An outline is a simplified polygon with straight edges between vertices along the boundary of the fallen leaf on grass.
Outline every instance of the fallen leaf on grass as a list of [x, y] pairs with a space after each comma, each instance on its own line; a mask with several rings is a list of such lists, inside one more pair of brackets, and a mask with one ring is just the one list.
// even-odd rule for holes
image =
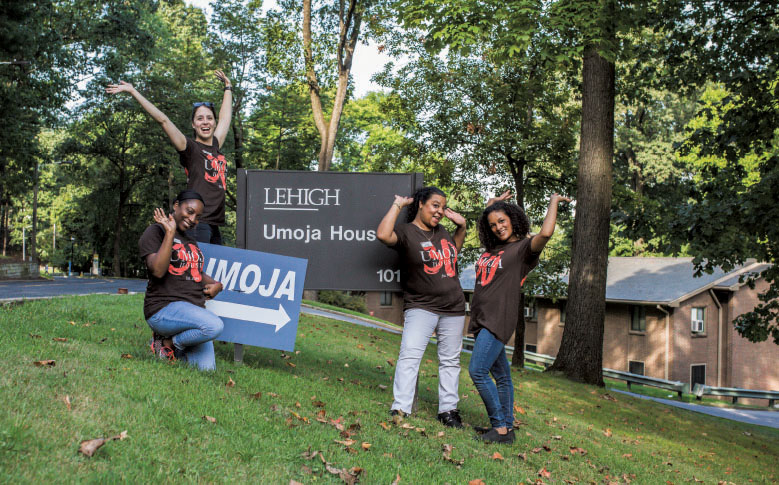
[[101, 438], [89, 440], [85, 440], [80, 443], [80, 446], [78, 451], [88, 457], [92, 457], [94, 453], [108, 441], [119, 440], [124, 440], [127, 436], [127, 432], [126, 430], [117, 435], [107, 438]]
[[304, 422], [304, 423], [308, 424], [310, 421], [308, 417], [302, 416], [297, 413], [293, 411], [290, 411], [291, 415], [300, 421]]
[[514, 410], [519, 413], [523, 415], [527, 414], [526, 413], [526, 411], [520, 406], [515, 404], [514, 406]]
[[551, 474], [545, 467], [538, 471], [538, 476], [545, 478], [550, 478], [551, 476]]
[[558, 435], [556, 435], [551, 437], [553, 438], [551, 439], [556, 440], [562, 440], [562, 436]]
[[317, 401], [313, 401], [313, 406], [318, 407], [325, 407], [325, 403], [321, 401], [315, 400]]
[[55, 337], [51, 340], [58, 342], [67, 342], [68, 339], [67, 338]]
[[389, 431], [390, 429], [389, 425], [385, 422], [382, 422], [378, 424], [386, 431]]
[[201, 418], [207, 421], [212, 423], [216, 423], [216, 418], [206, 415], [205, 415]]
[[297, 367], [295, 366], [297, 365], [291, 362], [286, 362], [287, 365], [293, 368]]
[[350, 446], [357, 442], [356, 441], [351, 439], [340, 441], [342, 440], [334, 440], [334, 442], [345, 446]]
[[386, 361], [389, 365], [393, 367], [395, 366], [395, 362], [394, 359], [387, 359], [387, 361]]
[[579, 447], [570, 447], [570, 453], [573, 454], [577, 454], [586, 455], [587, 453], [588, 452], [584, 449]]
[[258, 392], [253, 394], [252, 393], [252, 398], [256, 399], [260, 399], [262, 396], [262, 392]]
[[289, 483], [289, 485], [304, 485], [304, 484], [293, 479], [291, 479]]
[[[302, 457], [308, 460], [314, 459], [317, 455], [321, 455], [321, 451], [311, 451], [311, 447], [309, 445], [308, 451], [302, 453]], [[322, 455], [321, 457], [324, 462], [324, 458]]]
[[268, 395], [271, 397], [275, 398], [279, 397], [279, 395], [275, 393], [271, 392], [268, 392]]
[[622, 455], [623, 458], [631, 458], [632, 456], [632, 454], [631, 453], [627, 453]]
[[399, 485], [401, 481], [401, 478], [399, 474], [396, 474], [396, 479], [390, 484], [393, 485]]
[[387, 388], [387, 386], [382, 384], [379, 384], [378, 387], [383, 390], [386, 390]]
[[603, 432], [604, 435], [608, 437], [610, 437], [612, 436], [612, 432], [610, 428], [606, 428]]
[[490, 457], [494, 460], [498, 460], [503, 461], [504, 459], [502, 455], [498, 452], [497, 451], [493, 453], [494, 454]]
[[67, 407], [68, 411], [72, 410], [71, 409], [71, 403], [70, 399], [68, 395], [66, 395], [63, 399]]
[[544, 449], [540, 447], [536, 447], [531, 450], [532, 453], [538, 453]]
[[40, 360], [42, 361], [37, 361], [33, 362], [33, 364], [39, 367], [43, 367], [47, 366], [52, 367], [56, 365], [56, 364], [55, 360]]
[[367, 451], [371, 446], [371, 444], [366, 442], [362, 442], [361, 444], [361, 448], [365, 451]]
[[443, 456], [444, 460], [448, 461], [456, 465], [457, 468], [459, 468], [464, 464], [464, 459], [458, 460], [451, 458], [451, 454], [453, 450], [453, 446], [450, 444], [443, 444], [442, 446], [443, 452]]
[[519, 458], [524, 461], [526, 461], [527, 458], [526, 453], [520, 453], [516, 456]]
[[325, 463], [325, 467], [328, 472], [332, 474], [337, 475], [348, 485], [352, 485], [358, 481], [358, 476], [362, 473], [363, 469], [359, 467], [354, 467], [350, 469], [340, 469], [335, 467], [328, 463]]
[[485, 483], [483, 480], [479, 479], [473, 479], [475, 480], [470, 480], [468, 483], [468, 485], [485, 485]]
[[436, 436], [439, 438], [443, 438], [445, 436], [445, 432], [443, 431], [439, 431]]
[[126, 353], [122, 354], [121, 353], [121, 358], [126, 359], [131, 359], [134, 357], [130, 354]]
[[34, 339], [38, 339], [42, 338], [41, 335], [35, 334], [29, 334], [30, 337]]
[[605, 394], [603, 394], [602, 397], [603, 399], [615, 402], [618, 400], [616, 398], [607, 393]]
[[227, 383], [225, 385], [226, 387], [231, 388], [235, 386], [235, 382], [231, 379], [233, 378], [229, 378]]

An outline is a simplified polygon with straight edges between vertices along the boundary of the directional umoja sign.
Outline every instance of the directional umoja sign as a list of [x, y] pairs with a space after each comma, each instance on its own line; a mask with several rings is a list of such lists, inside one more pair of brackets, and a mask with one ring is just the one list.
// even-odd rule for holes
[[205, 259], [204, 272], [223, 284], [223, 291], [214, 299], [206, 302], [206, 308], [222, 318], [225, 326], [217, 340], [288, 351], [294, 350], [301, 301], [307, 265], [307, 260], [261, 252], [200, 243]]

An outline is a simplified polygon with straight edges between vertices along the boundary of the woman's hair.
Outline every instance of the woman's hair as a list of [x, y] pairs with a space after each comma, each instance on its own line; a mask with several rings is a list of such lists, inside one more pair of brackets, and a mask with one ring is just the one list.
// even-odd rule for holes
[[195, 199], [201, 201], [199, 202], [204, 203], [202, 196], [197, 192], [193, 190], [182, 190], [178, 195], [174, 201], [174, 204], [178, 202], [179, 203], [183, 202], [183, 201]]
[[194, 121], [195, 115], [197, 111], [200, 107], [206, 107], [206, 108], [211, 110], [214, 117], [216, 119], [217, 117], [213, 103], [209, 102], [198, 102], [193, 104], [193, 108], [191, 116], [191, 121]]
[[416, 191], [413, 197], [413, 202], [409, 207], [407, 213], [407, 222], [412, 222], [415, 218], [420, 204], [424, 204], [434, 195], [439, 195], [446, 198], [446, 194], [438, 188], [433, 186], [427, 186]]
[[499, 201], [487, 207], [483, 212], [480, 218], [478, 226], [480, 241], [488, 252], [502, 243], [489, 227], [488, 215], [494, 212], [504, 212], [510, 220], [513, 232], [519, 239], [524, 239], [528, 234], [530, 227], [530, 220], [523, 210], [516, 204]]

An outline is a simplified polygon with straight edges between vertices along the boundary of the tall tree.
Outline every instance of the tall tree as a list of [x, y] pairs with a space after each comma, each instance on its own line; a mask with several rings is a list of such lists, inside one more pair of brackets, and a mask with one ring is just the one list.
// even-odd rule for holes
[[[336, 137], [344, 105], [347, 98], [350, 74], [355, 50], [360, 34], [360, 29], [368, 0], [339, 0], [336, 6], [326, 5], [312, 13], [312, 0], [303, 0], [303, 17], [302, 22], [303, 50], [306, 74], [314, 120], [321, 139], [318, 161], [318, 170], [323, 171], [329, 170], [332, 162]], [[313, 48], [314, 37], [312, 29], [312, 18], [316, 15], [322, 17], [325, 25], [331, 25], [336, 31], [335, 59], [336, 63], [336, 90], [332, 102], [332, 107], [328, 120], [323, 109], [321, 88], [315, 66], [316, 61]], [[335, 22], [329, 17], [335, 16]]]

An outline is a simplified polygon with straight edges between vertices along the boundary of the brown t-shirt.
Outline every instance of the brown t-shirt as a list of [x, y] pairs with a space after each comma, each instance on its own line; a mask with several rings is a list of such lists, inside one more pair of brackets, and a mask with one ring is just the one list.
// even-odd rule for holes
[[471, 307], [471, 315], [469, 331], [475, 333], [482, 328], [487, 328], [506, 345], [514, 332], [519, 314], [520, 291], [527, 275], [538, 263], [540, 253], [532, 253], [530, 246], [532, 238], [524, 239], [499, 246], [491, 251], [483, 253], [476, 263], [476, 279]]
[[199, 222], [217, 225], [224, 225], [225, 219], [225, 175], [227, 163], [225, 157], [219, 150], [217, 137], [213, 137], [213, 145], [209, 147], [187, 137], [185, 150], [179, 152], [180, 162], [184, 168], [187, 175], [187, 188], [197, 192], [204, 198], [204, 210], [199, 218]]
[[464, 315], [465, 309], [464, 297], [457, 274], [456, 264], [458, 253], [452, 238], [446, 229], [439, 225], [432, 233], [425, 233], [411, 222], [394, 227], [398, 241], [393, 247], [401, 255], [401, 282], [404, 292], [404, 309], [420, 308], [437, 314]]
[[[203, 255], [195, 240], [177, 230], [174, 237], [168, 270], [162, 278], [157, 278], [150, 274], [144, 301], [144, 315], [147, 319], [169, 304], [176, 301], [185, 301], [201, 307], [205, 306], [204, 284], [202, 276], [203, 263]], [[146, 229], [139, 241], [139, 255], [145, 263], [146, 256], [158, 252], [165, 235], [165, 229], [159, 224], [153, 224]]]

